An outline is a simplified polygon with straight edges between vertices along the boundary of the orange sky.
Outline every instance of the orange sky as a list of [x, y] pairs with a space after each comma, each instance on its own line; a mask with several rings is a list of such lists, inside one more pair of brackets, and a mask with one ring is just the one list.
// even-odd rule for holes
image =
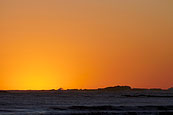
[[94, 88], [118, 85], [129, 85], [133, 87], [148, 88], [167, 88], [173, 86], [173, 0], [0, 0], [0, 89], [49, 89], [62, 87], [65, 88]]

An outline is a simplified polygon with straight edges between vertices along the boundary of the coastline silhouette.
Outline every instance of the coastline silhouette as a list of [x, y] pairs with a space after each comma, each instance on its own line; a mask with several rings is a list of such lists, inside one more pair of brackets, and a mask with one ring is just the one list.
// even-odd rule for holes
[[[122, 86], [119, 85], [115, 86], [111, 86], [102, 88], [92, 89], [66, 89], [60, 88], [56, 89], [44, 90], [20, 90], [23, 91], [173, 91], [173, 87], [167, 88], [169, 89], [155, 88], [133, 88], [130, 86]], [[0, 93], [4, 93], [8, 91], [21, 91], [19, 90], [0, 90]]]
[[167, 89], [155, 88], [133, 88], [130, 86], [122, 86], [118, 85], [116, 86], [112, 86], [103, 88], [91, 89], [66, 89], [66, 90], [62, 88], [60, 88], [56, 90], [57, 89], [52, 89], [52, 91], [173, 91], [173, 87]]

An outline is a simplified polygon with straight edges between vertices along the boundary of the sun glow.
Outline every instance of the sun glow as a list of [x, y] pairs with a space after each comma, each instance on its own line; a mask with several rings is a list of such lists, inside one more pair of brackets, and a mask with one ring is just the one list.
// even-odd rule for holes
[[133, 87], [154, 87], [169, 88], [173, 83], [173, 56], [173, 38], [172, 30], [173, 26], [173, 8], [172, 6], [173, 0], [131, 0], [127, 1], [119, 0], [57, 0], [0, 0], [0, 89], [56, 89], [61, 87], [65, 89], [68, 88], [95, 88], [116, 85], [129, 85]]
[[[12, 77], [11, 81], [9, 78], [8, 84], [12, 86], [10, 87], [16, 87], [16, 89], [23, 89], [21, 90], [32, 89], [36, 90], [43, 89], [47, 89], [56, 88], [58, 83], [57, 79], [55, 79], [54, 73], [52, 71], [46, 64], [45, 66], [43, 61], [42, 65], [37, 65], [36, 62], [33, 66], [33, 64], [28, 64], [28, 66], [25, 62], [25, 65], [21, 65], [21, 67], [16, 68], [10, 76], [12, 76]], [[27, 62], [30, 63], [32, 62]]]

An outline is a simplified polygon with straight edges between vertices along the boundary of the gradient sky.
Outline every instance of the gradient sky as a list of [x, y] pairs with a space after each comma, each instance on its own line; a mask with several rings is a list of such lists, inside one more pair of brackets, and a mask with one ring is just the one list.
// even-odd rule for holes
[[0, 89], [49, 89], [62, 87], [65, 88], [94, 88], [118, 85], [129, 85], [133, 87], [148, 88], [167, 88], [173, 86], [173, 0], [0, 0]]

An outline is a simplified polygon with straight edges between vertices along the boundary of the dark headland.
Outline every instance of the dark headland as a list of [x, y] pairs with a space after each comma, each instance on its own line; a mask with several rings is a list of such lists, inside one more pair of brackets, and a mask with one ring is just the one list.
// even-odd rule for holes
[[[105, 87], [105, 88], [98, 88], [98, 89], [67, 89], [67, 90], [64, 90], [64, 91], [173, 91], [173, 87], [167, 89], [161, 89], [161, 88], [133, 88], [129, 86], [120, 86], [118, 85], [119, 86]], [[58, 89], [58, 91], [63, 91], [63, 88]], [[55, 90], [53, 89], [53, 90]]]

